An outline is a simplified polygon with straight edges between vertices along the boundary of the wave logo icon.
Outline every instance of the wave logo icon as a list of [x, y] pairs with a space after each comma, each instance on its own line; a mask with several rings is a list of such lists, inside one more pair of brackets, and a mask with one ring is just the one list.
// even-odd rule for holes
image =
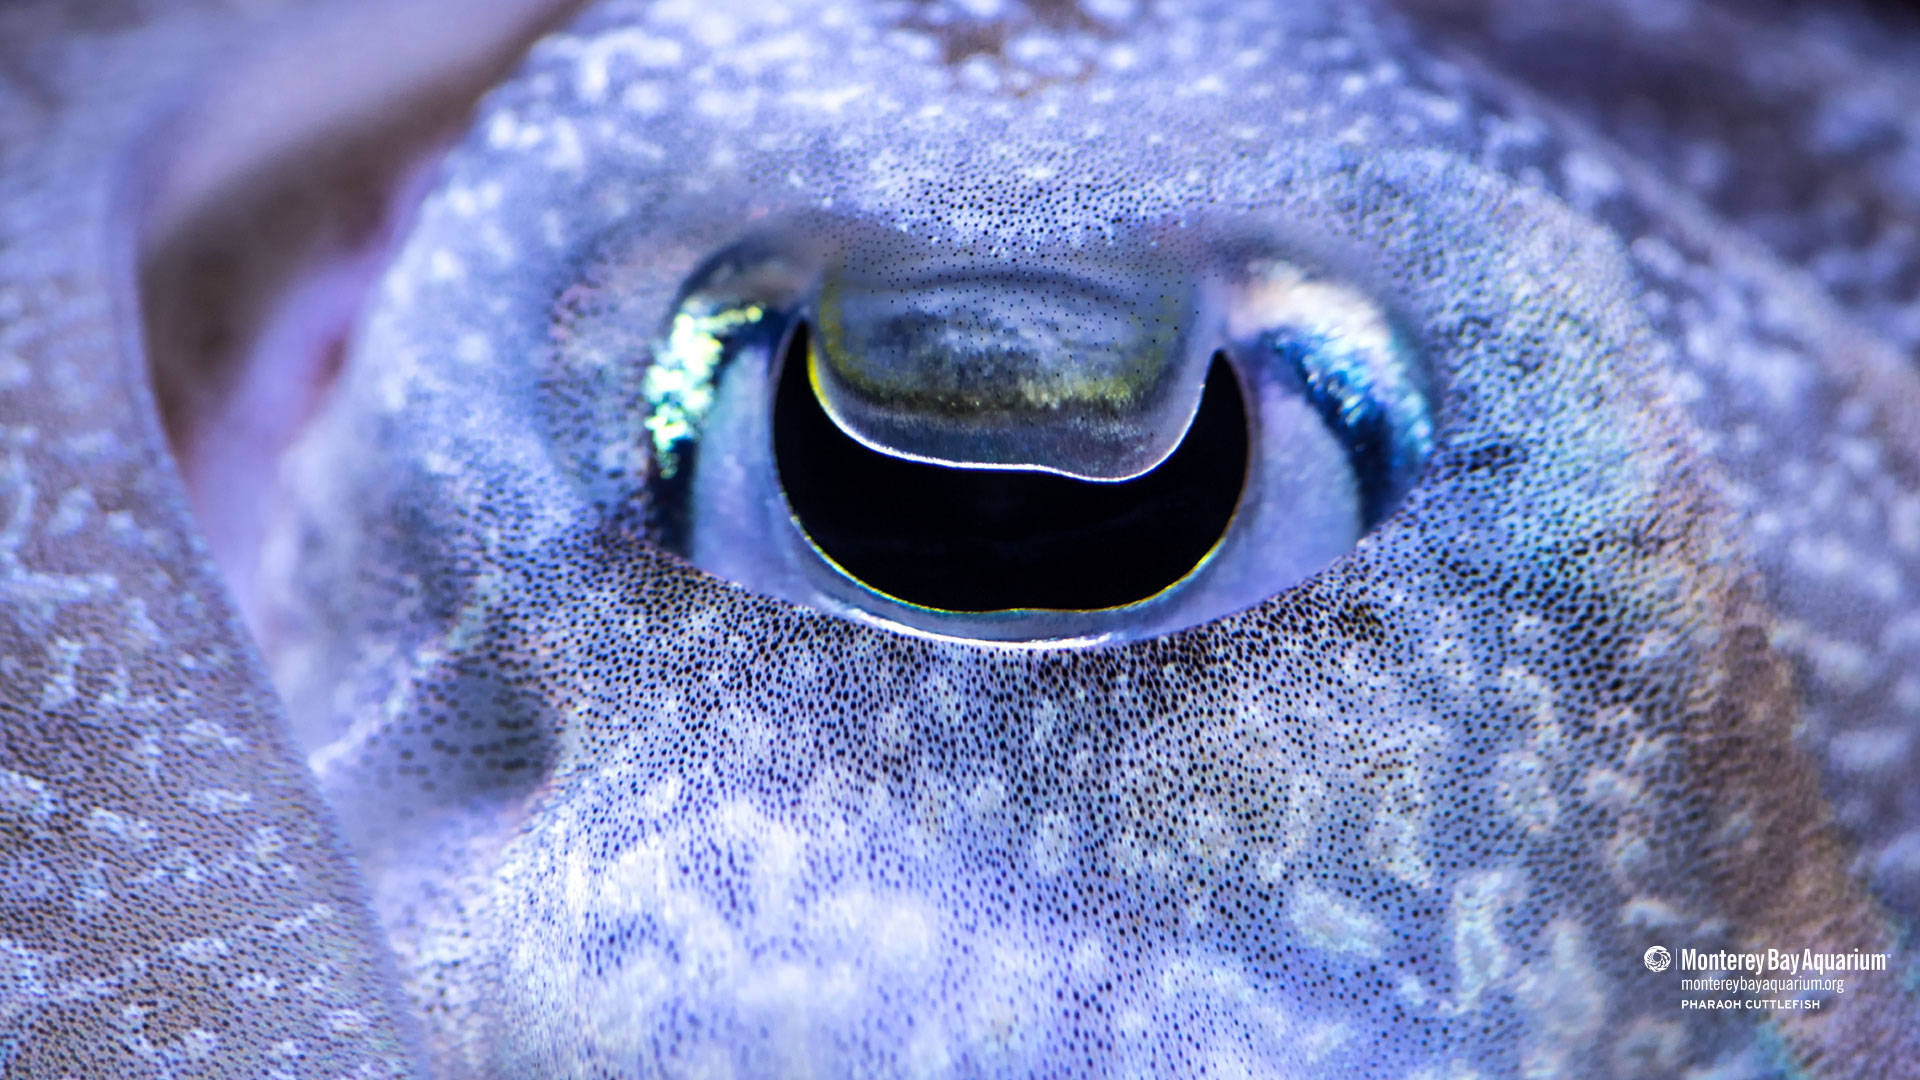
[[1643, 961], [1647, 969], [1657, 973], [1666, 970], [1669, 966], [1671, 957], [1669, 951], [1665, 948], [1657, 945], [1647, 949], [1643, 956]]

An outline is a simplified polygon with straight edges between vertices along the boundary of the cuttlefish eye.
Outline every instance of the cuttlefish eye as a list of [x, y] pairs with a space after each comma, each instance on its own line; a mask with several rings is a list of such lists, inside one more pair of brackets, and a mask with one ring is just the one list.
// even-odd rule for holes
[[1213, 254], [1202, 238], [1155, 236], [1094, 251], [980, 253], [870, 230], [826, 240], [801, 231], [758, 233], [711, 258], [686, 281], [655, 343], [644, 380], [650, 469], [649, 524], [657, 540], [712, 573], [777, 596], [914, 632], [1007, 644], [1127, 640], [1177, 629], [1255, 604], [1331, 563], [1394, 512], [1417, 478], [1434, 442], [1430, 380], [1416, 348], [1365, 292], [1273, 254]]

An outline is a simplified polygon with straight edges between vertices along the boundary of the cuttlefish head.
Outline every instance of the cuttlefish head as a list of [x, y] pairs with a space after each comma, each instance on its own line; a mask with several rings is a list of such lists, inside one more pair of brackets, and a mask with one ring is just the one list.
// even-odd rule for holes
[[856, 9], [715, 2], [600, 6], [537, 47], [439, 169], [335, 385], [281, 468], [248, 605], [298, 730], [362, 860], [434, 1053], [451, 1069], [510, 1074], [1243, 1075], [1569, 1075], [1772, 1060], [1883, 1022], [1871, 995], [1824, 1030], [1677, 1014], [1640, 960], [1650, 944], [1792, 932], [1811, 945], [1864, 949], [1886, 933], [1825, 840], [1769, 863], [1819, 805], [1814, 773], [1789, 745], [1795, 700], [1741, 536], [1668, 377], [1672, 342], [1648, 317], [1647, 287], [1596, 210], [1657, 214], [1597, 156], [1534, 122], [1525, 152], [1489, 149], [1485, 134], [1516, 116], [1369, 12], [1336, 4]]

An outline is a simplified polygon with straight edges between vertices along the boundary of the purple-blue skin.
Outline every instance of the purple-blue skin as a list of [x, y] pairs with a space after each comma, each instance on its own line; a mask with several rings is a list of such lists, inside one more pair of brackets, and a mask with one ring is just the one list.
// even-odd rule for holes
[[[1920, 1077], [1920, 981], [1908, 939], [1920, 896], [1920, 420], [1920, 93], [1915, 26], [1895, 12], [1771, 4], [1290, 3], [601, 3], [536, 45], [431, 172], [405, 165], [550, 12], [341, 2], [279, 10], [23, 3], [0, 16], [0, 1074], [28, 1076], [693, 1076]], [[783, 512], [765, 425], [771, 354], [732, 362], [708, 405], [660, 373], [688, 363], [672, 315], [697, 268], [742, 238], [807, 231], [804, 283], [767, 302], [809, 312], [849, 383], [834, 419], [899, 455], [1007, 454], [1036, 469], [1132, 471], [1066, 415], [1077, 401], [1143, 401], [1125, 375], [1042, 340], [1017, 407], [1007, 403], [970, 429], [905, 391], [969, 376], [937, 334], [878, 396], [853, 393], [889, 267], [911, 306], [928, 256], [965, 269], [969, 311], [1033, 311], [1036, 267], [1107, 281], [1194, 281], [1168, 371], [1225, 347], [1248, 387], [1257, 465], [1248, 498], [1309, 513], [1243, 512], [1206, 571], [1143, 605], [1033, 622], [906, 610], [824, 571]], [[1312, 332], [1351, 326], [1378, 312], [1434, 396], [1432, 451], [1415, 486], [1369, 531], [1349, 466], [1249, 342], [1280, 313]], [[247, 179], [297, 190], [344, 159], [378, 163], [357, 227], [310, 228], [271, 286], [191, 291], [200, 252], [290, 246], [263, 233], [212, 234]], [[1682, 1009], [1683, 950], [1889, 955], [1794, 1008]], [[699, 440], [681, 533], [660, 533], [671, 438]], [[404, 116], [418, 126], [330, 158], [310, 146]], [[1115, 407], [1150, 458], [1170, 413]], [[1275, 259], [1341, 291], [1261, 286]], [[329, 161], [290, 181], [271, 165]]]

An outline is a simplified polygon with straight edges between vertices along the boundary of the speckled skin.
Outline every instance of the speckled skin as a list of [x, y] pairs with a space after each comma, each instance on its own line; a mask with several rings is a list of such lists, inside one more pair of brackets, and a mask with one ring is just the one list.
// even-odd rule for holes
[[[110, 235], [54, 246], [51, 221], [105, 219], [99, 189], [74, 184], [70, 211], [48, 193], [123, 132], [74, 106], [38, 134], [36, 169], [8, 158], [0, 363], [12, 506], [3, 541], [6, 862], [0, 865], [0, 1060], [23, 1075], [404, 1074], [399, 988], [440, 1076], [885, 1075], [1894, 1077], [1920, 1075], [1911, 926], [1920, 845], [1909, 784], [1920, 689], [1920, 380], [1885, 344], [1873, 304], [1851, 318], [1808, 277], [1570, 119], [1361, 4], [1035, 7], [987, 17], [931, 6], [702, 3], [596, 7], [493, 96], [427, 203], [334, 396], [288, 459], [262, 572], [273, 675], [399, 963], [396, 981], [250, 652], [197, 548], [144, 396], [109, 331]], [[634, 522], [647, 494], [636, 394], [652, 333], [685, 273], [758, 213], [823, 206], [862, 221], [993, 246], [1015, 263], [1045, 242], [1099, 246], [1109, 225], [1174, 222], [1257, 233], [1368, 285], [1411, 326], [1442, 381], [1440, 446], [1402, 510], [1321, 575], [1230, 617], [1124, 647], [1026, 651], [914, 639], [762, 597], [658, 551]], [[1638, 958], [1650, 946], [1892, 951], [1894, 964], [1811, 1013], [1691, 1013]]]
[[197, 534], [141, 372], [129, 287], [132, 254], [108, 169], [195, 59], [218, 54], [225, 36], [247, 28], [230, 13], [181, 4], [158, 18], [131, 5], [11, 6], [0, 19], [0, 369], [0, 1075], [11, 1077], [400, 1076], [414, 1073], [410, 1027], [361, 883], [285, 727], [282, 710]]

